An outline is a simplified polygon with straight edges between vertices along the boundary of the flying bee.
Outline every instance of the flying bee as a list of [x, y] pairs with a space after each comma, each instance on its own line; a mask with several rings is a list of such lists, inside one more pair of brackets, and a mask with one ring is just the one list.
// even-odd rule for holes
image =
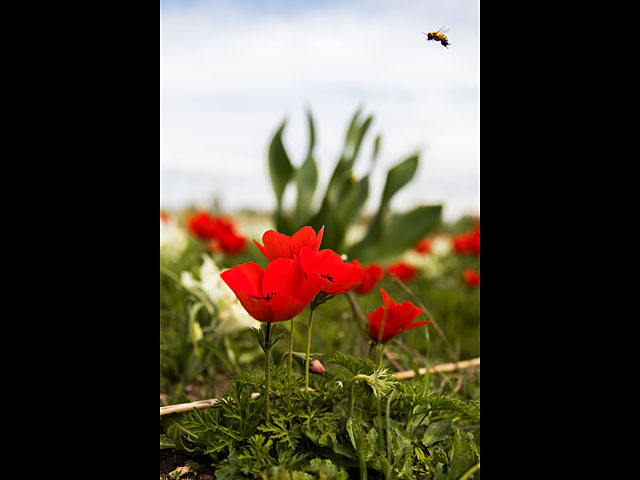
[[449, 31], [449, 29], [443, 27], [438, 30], [434, 32], [426, 33], [423, 32], [423, 34], [427, 35], [427, 40], [432, 40], [437, 42], [439, 41], [445, 48], [450, 45], [447, 36], [443, 34]]

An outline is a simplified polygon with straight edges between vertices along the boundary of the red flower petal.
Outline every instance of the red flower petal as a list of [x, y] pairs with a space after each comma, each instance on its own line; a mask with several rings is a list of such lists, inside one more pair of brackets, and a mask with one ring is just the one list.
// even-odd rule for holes
[[317, 251], [319, 248], [323, 235], [324, 225], [320, 230], [317, 235], [312, 227], [308, 226], [304, 226], [291, 237], [290, 246], [292, 255], [299, 255], [301, 248], [308, 247]]
[[262, 239], [264, 247], [254, 240], [254, 242], [263, 255], [270, 261], [279, 258], [291, 258], [290, 239], [287, 235], [282, 234], [273, 230], [268, 230], [263, 235]]
[[234, 268], [222, 272], [220, 276], [225, 283], [230, 287], [247, 312], [254, 318], [260, 321], [273, 321], [273, 311], [263, 296], [262, 289], [262, 284], [264, 273], [261, 267], [252, 261], [232, 267]]
[[372, 263], [367, 267], [362, 266], [358, 260], [354, 259], [352, 262], [353, 264], [361, 267], [363, 271], [363, 280], [361, 284], [353, 290], [358, 294], [363, 295], [369, 293], [375, 286], [382, 277], [384, 272], [381, 266], [374, 263]]
[[338, 254], [329, 249], [315, 251], [310, 248], [306, 247], [301, 249], [299, 259], [305, 272], [309, 276], [319, 276], [325, 279], [325, 285], [322, 289], [323, 292], [330, 295], [339, 295], [351, 290], [359, 285], [363, 279], [363, 272], [361, 267], [353, 264], [344, 262]]
[[369, 320], [369, 335], [374, 340], [378, 342], [379, 338], [382, 320], [386, 312], [385, 323], [381, 342], [386, 343], [401, 333], [407, 330], [431, 323], [430, 321], [413, 322], [422, 311], [418, 307], [407, 301], [397, 305], [393, 299], [382, 288], [380, 289], [383, 299], [383, 306], [378, 307], [371, 315], [368, 311], [367, 313]]

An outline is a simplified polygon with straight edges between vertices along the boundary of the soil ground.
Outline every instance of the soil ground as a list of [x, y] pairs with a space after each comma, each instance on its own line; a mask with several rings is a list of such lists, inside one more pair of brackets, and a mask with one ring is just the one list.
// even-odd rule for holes
[[171, 449], [160, 449], [160, 480], [174, 480], [178, 479], [183, 480], [215, 480], [215, 469], [210, 466], [211, 461], [209, 456], [193, 455], [183, 451]]

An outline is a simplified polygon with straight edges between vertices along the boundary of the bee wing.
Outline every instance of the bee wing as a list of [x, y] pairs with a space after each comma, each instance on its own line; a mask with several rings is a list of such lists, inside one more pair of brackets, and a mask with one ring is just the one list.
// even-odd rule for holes
[[444, 26], [435, 32], [438, 33], [446, 33], [450, 31], [450, 29]]

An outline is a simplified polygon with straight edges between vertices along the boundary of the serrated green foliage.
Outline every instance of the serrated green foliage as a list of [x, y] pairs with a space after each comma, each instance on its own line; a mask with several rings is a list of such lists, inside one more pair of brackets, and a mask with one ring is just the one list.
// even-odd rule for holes
[[370, 374], [376, 369], [376, 365], [368, 358], [357, 358], [341, 352], [337, 352], [328, 359], [328, 363], [333, 363], [341, 366], [350, 371], [353, 375], [357, 375], [361, 373]]
[[[394, 379], [388, 369], [377, 367], [370, 359], [337, 353], [327, 361], [337, 369], [316, 377], [315, 390], [307, 395], [299, 389], [301, 379], [290, 377], [285, 367], [274, 367], [273, 372], [274, 397], [271, 401], [271, 417], [268, 423], [264, 420], [262, 399], [252, 398], [251, 392], [262, 392], [264, 377], [245, 371], [233, 378], [225, 401], [220, 402], [217, 408], [197, 409], [189, 412], [161, 417], [161, 448], [174, 448], [209, 455], [216, 470], [216, 478], [343, 479], [347, 478], [396, 479], [436, 479], [449, 480], [466, 473], [479, 462], [479, 402], [467, 402], [429, 391], [429, 387], [419, 379], [402, 383]], [[350, 386], [355, 388], [354, 407], [349, 416]], [[376, 402], [384, 404], [382, 417], [376, 413]], [[480, 477], [478, 472], [472, 470], [468, 478]], [[470, 426], [476, 428], [472, 433], [463, 433]], [[342, 386], [336, 381], [343, 378]]]
[[479, 427], [473, 432], [472, 437], [470, 444], [471, 448], [478, 458], [479, 461], [480, 457], [480, 427]]
[[450, 419], [440, 421], [431, 423], [427, 428], [421, 440], [423, 445], [427, 447], [432, 445], [445, 439], [452, 429], [452, 420]]
[[268, 433], [270, 438], [275, 441], [284, 443], [291, 449], [295, 450], [302, 435], [302, 429], [300, 424], [291, 422], [289, 418], [281, 414], [274, 414], [271, 418], [271, 424], [261, 425], [257, 428], [262, 432]]
[[453, 480], [458, 479], [468, 471], [476, 462], [472, 451], [468, 441], [460, 435], [460, 431], [457, 431], [451, 440], [452, 444], [451, 452], [449, 456], [450, 460], [450, 464], [448, 472], [448, 479]]

